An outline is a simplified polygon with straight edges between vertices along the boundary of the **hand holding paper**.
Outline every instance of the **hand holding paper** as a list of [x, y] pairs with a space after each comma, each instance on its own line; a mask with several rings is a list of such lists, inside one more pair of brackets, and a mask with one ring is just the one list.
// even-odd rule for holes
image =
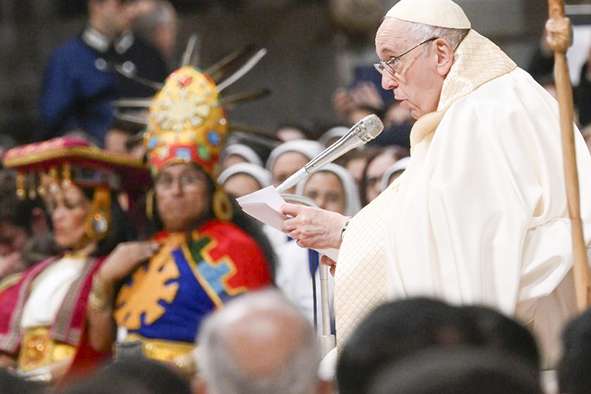
[[[238, 203], [246, 213], [258, 220], [299, 240], [299, 245], [316, 250], [336, 261], [340, 244], [340, 230], [347, 218], [341, 215], [316, 208], [287, 204], [272, 185], [263, 189], [237, 199]], [[330, 230], [338, 224], [327, 222], [327, 217], [340, 222], [343, 217], [343, 223], [337, 230], [337, 235], [329, 236]], [[297, 217], [288, 217], [284, 212]], [[333, 226], [322, 226], [324, 222]], [[285, 227], [286, 220], [289, 227]], [[304, 213], [300, 218], [299, 213]], [[322, 227], [326, 227], [323, 231]]]

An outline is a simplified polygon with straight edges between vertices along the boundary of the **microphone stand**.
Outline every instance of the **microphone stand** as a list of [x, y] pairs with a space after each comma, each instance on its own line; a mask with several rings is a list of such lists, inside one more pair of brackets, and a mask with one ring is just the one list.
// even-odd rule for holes
[[[321, 357], [323, 358], [332, 350], [336, 347], [336, 338], [331, 331], [330, 304], [328, 290], [328, 283], [329, 267], [319, 262], [318, 267], [320, 280], [321, 302], [322, 334], [319, 336], [321, 348]], [[318, 208], [318, 206], [311, 200], [302, 196], [291, 194], [280, 194], [286, 202]], [[314, 303], [314, 307], [315, 327], [316, 325], [317, 308], [316, 301], [316, 294], [315, 271], [312, 275], [312, 279]]]

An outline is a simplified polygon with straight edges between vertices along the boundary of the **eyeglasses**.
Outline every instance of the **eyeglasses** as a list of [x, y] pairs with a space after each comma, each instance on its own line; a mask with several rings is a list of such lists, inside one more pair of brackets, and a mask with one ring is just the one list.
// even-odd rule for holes
[[374, 64], [375, 69], [382, 74], [386, 70], [394, 75], [395, 73], [394, 66], [398, 60], [415, 49], [424, 44], [433, 41], [439, 37], [433, 37], [418, 44], [400, 55], [393, 57], [386, 61], [381, 60]]
[[165, 173], [160, 175], [155, 182], [156, 187], [163, 190], [167, 190], [171, 189], [176, 179], [182, 189], [190, 189], [195, 187], [199, 184], [205, 183], [205, 178], [199, 174], [191, 172], [184, 172], [177, 178]]

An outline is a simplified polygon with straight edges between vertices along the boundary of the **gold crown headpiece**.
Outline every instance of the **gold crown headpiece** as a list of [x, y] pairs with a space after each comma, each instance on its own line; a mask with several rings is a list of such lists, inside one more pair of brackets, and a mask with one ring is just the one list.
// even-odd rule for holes
[[[214, 171], [224, 145], [230, 126], [226, 118], [225, 107], [259, 98], [270, 93], [266, 89], [234, 95], [222, 98], [219, 94], [250, 71], [266, 54], [266, 50], [250, 46], [231, 54], [203, 72], [190, 65], [194, 43], [192, 39], [183, 58], [183, 65], [169, 76], [153, 99], [119, 100], [116, 105], [120, 108], [148, 108], [147, 117], [118, 112], [118, 117], [123, 120], [146, 124], [147, 128], [142, 139], [147, 149], [148, 162], [153, 175], [157, 175], [166, 165], [176, 163], [196, 163], [215, 180]], [[249, 58], [243, 65], [228, 74], [227, 69], [238, 60], [245, 57]]]

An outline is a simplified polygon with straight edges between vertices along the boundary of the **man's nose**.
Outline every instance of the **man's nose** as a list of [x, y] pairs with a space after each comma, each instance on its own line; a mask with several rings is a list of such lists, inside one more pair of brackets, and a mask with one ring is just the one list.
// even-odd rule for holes
[[384, 70], [382, 74], [382, 81], [381, 79], [382, 84], [382, 88], [386, 90], [391, 90], [395, 89], [398, 85], [397, 81], [395, 79], [390, 72]]

